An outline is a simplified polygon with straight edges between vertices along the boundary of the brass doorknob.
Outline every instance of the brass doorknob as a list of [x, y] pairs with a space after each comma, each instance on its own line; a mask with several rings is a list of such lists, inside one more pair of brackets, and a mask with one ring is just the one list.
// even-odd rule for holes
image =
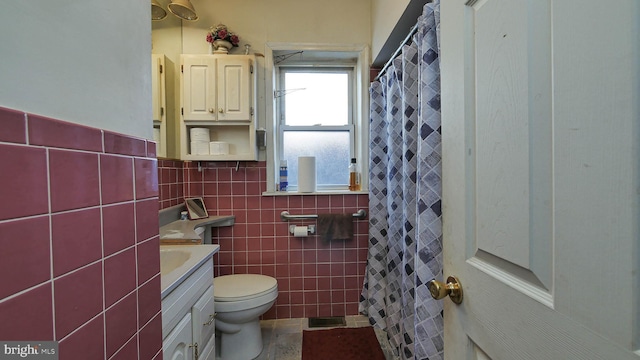
[[447, 279], [447, 283], [445, 284], [434, 279], [428, 282], [427, 285], [432, 297], [437, 300], [440, 300], [448, 295], [453, 302], [457, 304], [461, 303], [463, 299], [463, 292], [461, 284], [457, 278], [453, 276], [449, 276]]

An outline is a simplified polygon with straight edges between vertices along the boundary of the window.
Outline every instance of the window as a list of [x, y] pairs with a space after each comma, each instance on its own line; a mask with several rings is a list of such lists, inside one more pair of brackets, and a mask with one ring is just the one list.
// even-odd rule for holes
[[297, 187], [297, 160], [299, 156], [316, 156], [317, 188], [327, 190], [346, 189], [348, 182], [348, 167], [350, 158], [354, 156], [354, 146], [355, 142], [353, 116], [353, 67], [307, 67], [281, 66], [279, 70], [279, 83], [277, 94], [279, 121], [279, 159], [287, 160], [289, 176], [288, 180], [290, 189], [294, 191]]
[[[298, 156], [316, 156], [317, 193], [340, 193], [348, 191], [350, 158], [357, 158], [361, 174], [368, 174], [368, 143], [369, 133], [368, 122], [369, 78], [368, 74], [369, 54], [367, 45], [340, 45], [268, 43], [265, 50], [266, 83], [274, 90], [267, 93], [266, 113], [273, 115], [267, 117], [265, 125], [268, 133], [266, 157], [267, 163], [267, 194], [271, 195], [277, 192], [279, 180], [279, 165], [281, 160], [286, 160], [288, 167], [288, 192], [297, 192]], [[368, 176], [362, 176], [362, 191], [368, 190]]]

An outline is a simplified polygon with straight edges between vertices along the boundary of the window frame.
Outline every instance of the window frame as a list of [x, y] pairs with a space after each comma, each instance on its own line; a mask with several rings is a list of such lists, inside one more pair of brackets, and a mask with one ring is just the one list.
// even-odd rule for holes
[[[260, 159], [266, 161], [266, 189], [262, 194], [266, 196], [283, 195], [351, 194], [358, 193], [368, 193], [369, 139], [369, 78], [370, 48], [364, 44], [318, 44], [296, 43], [281, 43], [267, 42], [265, 46], [264, 62], [265, 74], [265, 112], [264, 123], [257, 124], [260, 127], [264, 126], [267, 133], [266, 160], [261, 154]], [[279, 61], [275, 55], [303, 52], [332, 52], [337, 55], [335, 59], [324, 64], [339, 65], [343, 67], [353, 67], [353, 84], [352, 119], [354, 142], [354, 148], [351, 156], [357, 158], [361, 174], [361, 188], [359, 192], [349, 191], [346, 187], [342, 189], [319, 189], [313, 193], [300, 193], [293, 191], [279, 192], [276, 185], [279, 181], [280, 150], [278, 143], [278, 138], [280, 133], [278, 115], [277, 82], [279, 75], [277, 71]], [[312, 62], [307, 61], [303, 63], [308, 66], [315, 66]]]
[[[277, 65], [276, 71], [277, 75], [276, 87], [281, 93], [276, 99], [277, 131], [276, 139], [277, 143], [277, 157], [280, 159], [284, 158], [284, 132], [291, 132], [300, 131], [311, 132], [315, 131], [324, 132], [332, 132], [330, 131], [342, 132], [349, 131], [349, 158], [355, 157], [356, 142], [354, 121], [355, 81], [354, 75], [355, 69], [355, 65], [351, 64], [325, 65], [325, 64], [314, 66], [299, 64], [286, 64], [282, 65]], [[346, 125], [287, 125], [285, 112], [287, 99], [286, 92], [287, 87], [285, 79], [287, 73], [332, 73], [347, 74], [348, 78], [347, 90], [348, 100], [348, 117]], [[346, 159], [344, 184], [317, 184], [317, 189], [321, 191], [348, 190], [348, 175], [347, 168], [349, 159]], [[297, 185], [291, 185], [291, 181], [289, 181], [289, 191], [297, 191]]]

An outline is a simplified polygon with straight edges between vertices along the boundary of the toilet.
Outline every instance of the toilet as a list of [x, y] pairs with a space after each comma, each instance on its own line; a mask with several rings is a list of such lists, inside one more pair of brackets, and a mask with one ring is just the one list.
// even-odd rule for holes
[[214, 277], [214, 301], [216, 316], [215, 320], [216, 336], [216, 341], [218, 357], [223, 360], [247, 360], [256, 358], [261, 352], [263, 347], [260, 323], [260, 316], [270, 309], [278, 296], [277, 279], [265, 275], [247, 274], [237, 274]]

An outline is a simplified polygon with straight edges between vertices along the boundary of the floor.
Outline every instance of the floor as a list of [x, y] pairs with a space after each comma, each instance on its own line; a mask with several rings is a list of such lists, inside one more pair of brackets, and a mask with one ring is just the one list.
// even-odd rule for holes
[[[328, 327], [308, 328], [308, 319], [303, 318], [291, 319], [267, 320], [261, 321], [264, 348], [257, 360], [301, 360], [302, 335], [302, 330], [328, 329]], [[395, 360], [399, 358], [394, 355], [388, 342], [385, 333], [379, 329], [375, 329], [378, 339], [387, 360]], [[364, 316], [346, 316], [346, 327], [359, 327], [370, 326], [368, 319]]]

